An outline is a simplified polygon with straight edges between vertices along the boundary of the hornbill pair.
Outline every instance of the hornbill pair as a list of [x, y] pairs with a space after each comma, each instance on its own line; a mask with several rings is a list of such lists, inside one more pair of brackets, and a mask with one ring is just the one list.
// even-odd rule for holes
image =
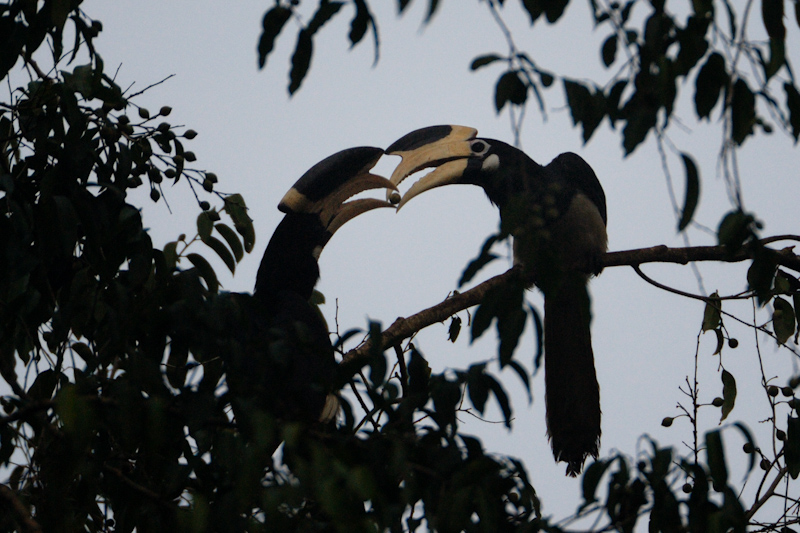
[[434, 126], [415, 131], [394, 142], [385, 153], [403, 157], [389, 181], [368, 173], [383, 153], [379, 148], [356, 148], [335, 154], [309, 170], [285, 196], [279, 207], [286, 215], [272, 237], [259, 269], [254, 298], [263, 305], [272, 328], [304, 330], [309, 349], [295, 349], [282, 380], [266, 384], [281, 392], [277, 410], [307, 419], [324, 418], [331, 413], [325, 407], [336, 368], [325, 324], [308, 302], [319, 275], [317, 257], [333, 233], [348, 220], [365, 211], [393, 204], [369, 198], [342, 203], [356, 193], [373, 188], [387, 188], [387, 198], [406, 177], [429, 166], [435, 169], [415, 183], [400, 199], [397, 208], [424, 191], [448, 184], [470, 184], [482, 187], [492, 203], [499, 207], [502, 227], [514, 237], [514, 255], [525, 276], [543, 291], [545, 302], [544, 337], [547, 428], [556, 461], [567, 462], [567, 475], [578, 475], [587, 456], [597, 457], [600, 435], [599, 389], [594, 368], [590, 331], [591, 311], [586, 285], [590, 276], [601, 271], [601, 259], [607, 248], [605, 194], [592, 168], [574, 153], [562, 154], [543, 167], [519, 150], [498, 140], [478, 138], [476, 129], [458, 126]]

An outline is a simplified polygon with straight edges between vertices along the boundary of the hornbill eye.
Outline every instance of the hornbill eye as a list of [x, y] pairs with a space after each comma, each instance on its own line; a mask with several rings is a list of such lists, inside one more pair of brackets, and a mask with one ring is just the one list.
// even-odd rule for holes
[[484, 155], [489, 150], [490, 146], [484, 141], [480, 140], [476, 140], [471, 142], [470, 148], [471, 148], [473, 155], [478, 156]]

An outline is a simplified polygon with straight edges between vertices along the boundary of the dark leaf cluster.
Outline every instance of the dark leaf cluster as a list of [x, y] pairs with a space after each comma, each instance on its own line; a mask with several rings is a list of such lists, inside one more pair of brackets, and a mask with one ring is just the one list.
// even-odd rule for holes
[[[213, 264], [193, 244], [200, 243], [231, 271], [255, 247], [255, 233], [242, 196], [217, 194], [217, 175], [191, 168], [198, 157], [184, 145], [198, 134], [168, 124], [168, 105], [153, 113], [141, 107], [108, 76], [93, 41], [103, 26], [82, 13], [79, 0], [16, 1], [0, 5], [0, 67], [3, 77], [21, 65], [31, 78], [0, 110], [0, 375], [11, 392], [0, 397], [0, 468], [9, 474], [0, 485], [0, 530], [165, 531], [560, 531], [541, 516], [539, 499], [520, 461], [485, 451], [481, 441], [460, 431], [460, 416], [485, 415], [494, 404], [510, 428], [513, 418], [511, 401], [488, 361], [435, 374], [416, 347], [395, 348], [395, 363], [384, 350], [380, 324], [369, 324], [371, 347], [366, 364], [340, 364], [339, 386], [350, 385], [355, 394], [342, 398], [344, 421], [328, 425], [293, 419], [282, 398], [280, 370], [266, 386], [253, 386], [253, 376], [287, 361], [287, 333], [272, 329], [256, 339], [244, 334], [256, 303], [252, 295], [221, 292]], [[761, 123], [755, 107], [762, 101], [780, 113], [796, 139], [800, 127], [800, 96], [790, 76], [784, 83], [787, 106], [775, 105], [763, 87], [754, 90], [708, 42], [714, 5], [698, 0], [685, 23], [668, 13], [663, 2], [652, 2], [643, 30], [626, 27], [636, 0], [595, 9], [596, 23], [615, 22], [619, 30], [601, 46], [602, 63], [611, 67], [623, 49], [634, 52], [642, 67], [606, 88], [564, 79], [568, 104], [587, 141], [604, 118], [622, 122], [626, 149], [633, 150], [662, 117], [668, 121], [680, 81], [697, 71], [697, 116], [707, 118], [722, 98], [734, 141], [741, 144]], [[650, 531], [743, 531], [749, 520], [730, 481], [721, 430], [705, 435], [705, 461], [685, 459], [651, 441], [635, 462], [620, 455], [594, 463], [584, 473], [582, 513], [601, 512], [604, 530], [631, 531], [646, 517]], [[758, 243], [759, 222], [739, 208], [726, 216], [718, 230], [719, 242], [733, 255], [745, 248], [754, 252], [747, 283], [762, 304], [773, 304], [772, 333], [781, 345], [800, 332], [800, 281], [777, 262], [776, 253]], [[290, 74], [290, 93], [298, 90], [310, 67], [314, 36], [329, 20], [353, 6], [348, 39], [354, 47], [370, 31], [378, 44], [377, 26], [366, 0], [320, 1], [306, 22], [297, 1], [278, 1], [265, 15], [257, 55], [262, 68], [289, 20], [300, 26]], [[470, 321], [472, 340], [495, 326], [499, 338], [498, 368], [512, 368], [530, 393], [529, 371], [513, 357], [530, 313], [539, 343], [534, 366], [541, 355], [542, 319], [524, 299], [525, 284], [518, 280], [488, 292]], [[131, 192], [147, 183], [152, 201], [165, 202], [163, 183], [181, 183], [198, 203], [195, 238], [180, 236], [160, 249], [153, 246]], [[796, 378], [785, 387], [765, 386], [772, 403], [788, 410], [785, 426], [776, 422], [777, 453], [770, 459], [742, 424], [733, 424], [744, 437], [749, 470], [774, 468], [795, 478], [800, 474], [800, 429]], [[526, 54], [515, 52], [506, 57], [486, 54], [473, 61], [473, 70], [501, 61], [508, 67], [496, 85], [495, 106], [524, 105], [530, 91], [545, 109], [541, 91], [554, 83], [555, 75], [538, 68]], [[766, 80], [778, 76], [786, 64], [783, 2], [763, 1], [762, 17], [770, 42], [762, 67]], [[691, 222], [699, 197], [699, 171], [690, 155], [682, 153], [687, 185], [680, 230]], [[565, 0], [522, 1], [532, 20], [558, 21], [568, 5]], [[721, 297], [713, 295], [706, 308], [702, 327], [725, 340]], [[735, 406], [736, 379], [722, 368], [722, 396], [712, 402], [725, 420]], [[502, 235], [491, 236], [459, 281], [465, 283], [497, 256], [490, 251]], [[54, 69], [47, 75], [32, 58], [45, 41], [51, 45]], [[62, 36], [69, 20], [77, 33], [75, 47], [65, 57]], [[448, 334], [455, 341], [463, 320], [453, 315]], [[88, 52], [89, 64], [74, 66], [79, 49]], [[429, 0], [426, 22], [441, 3]], [[411, 0], [398, 0], [398, 11], [407, 10]]]

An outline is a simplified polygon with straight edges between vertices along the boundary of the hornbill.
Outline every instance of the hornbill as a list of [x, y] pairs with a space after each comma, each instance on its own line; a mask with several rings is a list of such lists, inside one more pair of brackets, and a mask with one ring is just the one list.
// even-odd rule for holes
[[373, 198], [347, 199], [368, 189], [385, 188], [397, 190], [387, 179], [368, 172], [383, 154], [381, 148], [359, 147], [339, 152], [321, 161], [305, 173], [284, 196], [278, 207], [285, 215], [271, 237], [258, 271], [253, 296], [236, 294], [238, 328], [245, 324], [244, 330], [233, 334], [238, 343], [228, 356], [228, 385], [234, 397], [234, 410], [241, 413], [250, 408], [252, 402], [279, 418], [309, 422], [330, 421], [338, 411], [338, 402], [332, 393], [336, 374], [336, 364], [327, 326], [321, 314], [309, 301], [320, 274], [318, 259], [323, 248], [335, 232], [345, 223], [360, 214], [379, 207], [394, 207], [390, 203]]
[[502, 230], [514, 237], [514, 263], [521, 264], [525, 281], [533, 281], [544, 293], [544, 330], [546, 413], [547, 428], [555, 460], [567, 463], [566, 473], [574, 477], [580, 472], [587, 455], [597, 458], [601, 432], [599, 390], [594, 367], [590, 333], [591, 315], [587, 284], [590, 275], [599, 273], [602, 268], [600, 261], [607, 248], [605, 195], [593, 169], [575, 153], [562, 153], [546, 166], [539, 165], [520, 150], [498, 140], [477, 138], [477, 129], [459, 126], [433, 126], [412, 132], [392, 144], [385, 153], [402, 156], [402, 160], [389, 179], [396, 185], [411, 174], [428, 167], [436, 168], [415, 183], [401, 198], [398, 209], [415, 196], [427, 190], [450, 184], [470, 184], [482, 187], [491, 202], [499, 207]]

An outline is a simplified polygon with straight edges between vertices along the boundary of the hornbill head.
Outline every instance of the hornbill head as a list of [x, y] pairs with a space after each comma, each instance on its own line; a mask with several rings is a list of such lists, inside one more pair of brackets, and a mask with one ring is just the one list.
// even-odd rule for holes
[[255, 290], [257, 294], [272, 290], [292, 290], [308, 299], [319, 276], [317, 261], [323, 248], [338, 229], [348, 221], [365, 212], [382, 207], [394, 207], [391, 203], [373, 198], [349, 199], [369, 189], [385, 188], [396, 191], [396, 186], [387, 179], [369, 172], [384, 153], [381, 148], [367, 147], [358, 147], [344, 150], [328, 157], [315, 165], [299, 178], [279, 203], [278, 209], [286, 214], [271, 238], [258, 271]]
[[[561, 248], [573, 239], [573, 233], [585, 234], [592, 242], [581, 242], [574, 245], [581, 250], [566, 250], [567, 258], [558, 262], [581, 265], [577, 269], [596, 272], [596, 257], [606, 251], [605, 227], [607, 220], [605, 196], [593, 170], [581, 157], [573, 153], [563, 153], [546, 166], [540, 165], [520, 150], [499, 140], [477, 137], [477, 130], [469, 127], [444, 125], [424, 128], [407, 134], [387, 148], [386, 153], [403, 157], [389, 180], [397, 186], [407, 177], [426, 168], [435, 168], [413, 184], [397, 205], [398, 209], [423, 192], [449, 184], [470, 184], [482, 187], [492, 203], [499, 207], [504, 231], [518, 238], [525, 235], [521, 245], [535, 248], [534, 255], [514, 244], [518, 262], [527, 263], [526, 256], [535, 255], [542, 256], [552, 243]], [[583, 257], [588, 250], [592, 257]], [[568, 235], [558, 235], [559, 230]]]
[[351, 197], [367, 190], [381, 188], [396, 190], [396, 186], [387, 179], [369, 172], [384, 153], [382, 149], [371, 147], [357, 147], [341, 151], [326, 158], [315, 165], [300, 177], [279, 203], [278, 209], [287, 214], [309, 214], [317, 217], [320, 226], [324, 231], [317, 244], [323, 246], [340, 227], [353, 218], [372, 209], [383, 207], [394, 207], [390, 203], [372, 198], [366, 198], [348, 201]]

